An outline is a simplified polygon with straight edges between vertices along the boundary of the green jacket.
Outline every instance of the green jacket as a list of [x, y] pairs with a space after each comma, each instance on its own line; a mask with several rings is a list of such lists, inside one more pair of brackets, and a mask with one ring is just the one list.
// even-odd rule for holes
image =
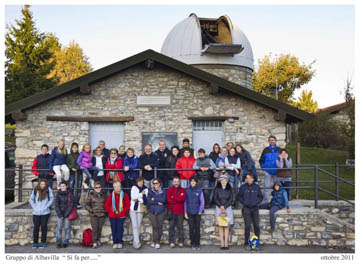
[[80, 154], [79, 152], [73, 153], [74, 152], [70, 152], [72, 153], [67, 156], [67, 164], [69, 168], [70, 172], [71, 171], [73, 167], [74, 168], [79, 170], [80, 168], [78, 164], [77, 165], [77, 160]]

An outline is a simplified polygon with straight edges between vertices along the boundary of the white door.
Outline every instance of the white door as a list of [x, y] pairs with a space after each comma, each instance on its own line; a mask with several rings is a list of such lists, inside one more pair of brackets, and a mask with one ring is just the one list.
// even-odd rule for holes
[[221, 146], [223, 146], [224, 136], [223, 121], [193, 121], [193, 147], [197, 153], [200, 148], [205, 149], [207, 156], [211, 152], [215, 143], [217, 143]]
[[92, 149], [94, 149], [98, 146], [98, 142], [101, 140], [105, 141], [105, 145], [107, 149], [114, 148], [118, 149], [120, 145], [124, 145], [124, 124], [122, 123], [109, 123], [103, 122], [105, 123], [96, 122], [98, 123], [90, 123], [89, 125], [90, 134], [89, 132], [90, 143], [92, 147]]

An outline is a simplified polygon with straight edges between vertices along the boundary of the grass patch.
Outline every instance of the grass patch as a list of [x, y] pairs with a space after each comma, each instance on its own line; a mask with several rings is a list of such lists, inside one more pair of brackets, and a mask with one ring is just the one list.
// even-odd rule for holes
[[[311, 147], [301, 147], [301, 164], [333, 164], [338, 163], [344, 165], [347, 157], [346, 151], [326, 149]], [[335, 178], [332, 177], [324, 173], [319, 171], [318, 176], [318, 181], [332, 181], [332, 183], [319, 183], [319, 186], [331, 192], [336, 193]], [[339, 195], [345, 198], [345, 199], [354, 200], [355, 192], [355, 187], [351, 185], [343, 183], [339, 181]], [[339, 167], [339, 177], [351, 181], [355, 181], [355, 169], [347, 167]], [[298, 181], [314, 181], [314, 170], [299, 171]], [[299, 189], [299, 199], [314, 199], [314, 189]], [[287, 145], [287, 149], [289, 150], [289, 154], [295, 164], [296, 159], [296, 145]], [[320, 200], [332, 200], [336, 198], [320, 190], [318, 194]], [[334, 174], [336, 171], [335, 167], [324, 167], [320, 166], [320, 168]], [[298, 186], [314, 186], [314, 183], [298, 183]], [[295, 170], [293, 173], [293, 187], [295, 184]], [[295, 190], [292, 191], [292, 199], [295, 199]]]

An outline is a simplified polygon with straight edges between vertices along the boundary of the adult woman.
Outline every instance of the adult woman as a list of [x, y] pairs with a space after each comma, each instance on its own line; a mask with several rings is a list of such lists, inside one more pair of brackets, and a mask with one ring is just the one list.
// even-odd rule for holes
[[214, 194], [214, 201], [216, 205], [215, 211], [216, 225], [219, 225], [218, 220], [218, 216], [223, 216], [227, 217], [228, 222], [228, 226], [219, 226], [219, 232], [221, 245], [220, 249], [225, 250], [230, 249], [228, 248], [229, 232], [229, 226], [234, 223], [233, 212], [231, 207], [233, 200], [233, 194], [232, 189], [225, 175], [221, 175], [218, 183], [215, 189]]
[[[171, 153], [166, 160], [166, 165], [165, 163], [166, 168], [175, 168], [178, 160], [181, 156], [180, 155], [180, 150], [178, 146], [172, 146], [171, 149]], [[178, 176], [180, 175], [175, 171], [177, 170], [168, 170], [167, 173], [169, 183], [169, 187], [173, 186], [172, 185], [172, 181], [173, 177]]]
[[[229, 180], [229, 182], [232, 188], [234, 187], [235, 179], [237, 178], [239, 179], [238, 177], [240, 173], [241, 165], [240, 159], [236, 154], [235, 148], [233, 147], [232, 146], [229, 150], [229, 154], [228, 155], [225, 159], [225, 165], [226, 171], [230, 177]], [[240, 188], [240, 180], [238, 181], [238, 185]]]
[[130, 188], [136, 184], [136, 179], [137, 179], [139, 175], [139, 171], [133, 169], [137, 169], [138, 165], [138, 157], [135, 155], [134, 150], [133, 148], [128, 148], [124, 160], [124, 165], [125, 179], [125, 183], [127, 188]]
[[153, 235], [152, 233], [153, 238], [153, 242], [150, 246], [159, 249], [160, 247], [160, 242], [163, 231], [163, 223], [166, 213], [165, 208], [166, 196], [166, 192], [162, 189], [160, 179], [155, 177], [152, 181], [153, 187], [152, 189], [148, 191], [147, 200], [149, 215], [152, 225]]
[[133, 233], [133, 245], [135, 249], [139, 249], [141, 247], [140, 238], [139, 239], [142, 219], [144, 214], [144, 208], [147, 203], [147, 199], [148, 189], [144, 184], [144, 180], [141, 176], [136, 179], [136, 183], [131, 189], [131, 195], [130, 216], [132, 225]]
[[[50, 187], [48, 187], [46, 180], [42, 178], [38, 184], [33, 191], [29, 200], [29, 202], [33, 210], [33, 221], [34, 225], [33, 234], [33, 248], [38, 248], [36, 247], [44, 248], [46, 243], [47, 235], [47, 226], [48, 220], [50, 216], [50, 208], [54, 200], [54, 196], [52, 191]], [[40, 225], [42, 233], [40, 246], [38, 242]]]
[[[118, 158], [118, 154], [117, 149], [114, 148], [110, 150], [110, 155], [106, 162], [105, 167], [107, 169], [122, 169], [123, 167], [123, 159], [119, 157]], [[122, 172], [120, 171], [107, 171], [106, 174], [106, 181], [108, 185], [108, 188], [112, 190], [113, 183], [118, 182], [116, 181], [122, 182], [124, 181], [124, 177]]]
[[216, 161], [220, 153], [220, 145], [217, 143], [216, 142], [213, 146], [213, 150], [209, 155], [209, 157], [214, 161], [212, 162], [216, 163]]
[[96, 248], [101, 245], [100, 241], [102, 228], [104, 224], [106, 217], [105, 202], [107, 198], [106, 192], [102, 191], [102, 187], [100, 181], [96, 181], [94, 184], [94, 190], [90, 192], [87, 198], [85, 206], [86, 210], [89, 212], [91, 225], [92, 229], [93, 243], [93, 248]]
[[122, 248], [123, 238], [122, 240], [124, 229], [124, 225], [125, 219], [130, 207], [130, 203], [128, 195], [122, 191], [122, 187], [120, 182], [116, 180], [113, 184], [114, 190], [110, 193], [105, 202], [105, 208], [108, 214], [111, 226], [113, 243], [113, 248]]
[[245, 178], [247, 174], [247, 172], [251, 172], [253, 175], [256, 183], [257, 179], [257, 174], [255, 166], [255, 163], [250, 154], [242, 145], [238, 144], [235, 146], [236, 152], [239, 157], [241, 161], [241, 167], [243, 171], [242, 183], [243, 182], [245, 182]]
[[54, 171], [56, 175], [57, 181], [57, 188], [60, 189], [60, 183], [62, 179], [62, 170], [64, 174], [64, 180], [67, 181], [69, 180], [69, 169], [67, 165], [67, 149], [66, 151], [64, 140], [60, 139], [57, 143], [57, 147], [54, 147], [54, 148], [49, 159], [49, 167], [50, 171]]

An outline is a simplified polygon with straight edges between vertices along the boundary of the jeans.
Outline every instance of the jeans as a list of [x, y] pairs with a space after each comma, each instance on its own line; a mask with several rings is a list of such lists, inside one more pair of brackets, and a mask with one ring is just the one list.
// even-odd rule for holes
[[97, 243], [95, 242], [100, 241], [101, 237], [102, 228], [104, 224], [106, 218], [105, 216], [99, 217], [95, 216], [91, 216], [90, 219], [92, 230], [92, 237], [93, 243]]
[[270, 203], [264, 203], [259, 206], [260, 209], [269, 209], [270, 211], [270, 224], [272, 229], [276, 228], [275, 227], [275, 212], [281, 209], [283, 209], [279, 207], [274, 205], [275, 206], [271, 206]]
[[38, 243], [39, 235], [39, 230], [41, 225], [41, 242], [46, 243], [47, 235], [47, 225], [50, 214], [46, 214], [48, 215], [33, 215], [33, 221], [34, 225], [33, 234], [33, 243]]
[[210, 190], [210, 194], [209, 203], [212, 204], [213, 202], [214, 190], [215, 184], [215, 180], [213, 181], [209, 181], [209, 187], [213, 188]]
[[160, 242], [163, 232], [163, 224], [166, 213], [166, 211], [164, 211], [164, 212], [156, 214], [149, 212], [149, 217], [152, 224], [152, 230], [153, 242], [156, 244], [160, 244]]
[[255, 234], [260, 240], [260, 236], [259, 217], [259, 209], [258, 207], [254, 207], [250, 208], [245, 206], [242, 209], [242, 214], [244, 219], [245, 225], [245, 245], [247, 245], [250, 234], [251, 224], [253, 224]]
[[[274, 180], [276, 176], [268, 173], [269, 172], [264, 171], [265, 174], [264, 178], [264, 182], [265, 188], [263, 192], [264, 197], [263, 202], [264, 203], [265, 203], [269, 202], [270, 196], [273, 180]], [[266, 189], [266, 188], [270, 188], [271, 189]]]
[[125, 218], [109, 218], [111, 226], [112, 234], [113, 244], [122, 244], [123, 242], [122, 238], [123, 236], [124, 230], [124, 226]]
[[[75, 197], [75, 201], [76, 205], [80, 205], [81, 192], [82, 184], [82, 171], [80, 170], [76, 171], [78, 172], [72, 171], [70, 171], [69, 185], [70, 191], [72, 191]], [[75, 176], [77, 173], [77, 181], [75, 181]], [[76, 188], [75, 185], [75, 184], [77, 184]]]
[[185, 189], [189, 187], [189, 180], [182, 179], [180, 180], [181, 182], [181, 187]]
[[140, 234], [141, 224], [143, 216], [143, 213], [137, 212], [130, 210], [130, 217], [132, 225], [133, 235], [133, 243], [134, 247], [138, 247], [140, 244]]
[[194, 215], [188, 214], [189, 229], [189, 233], [192, 247], [200, 247], [200, 227], [201, 215], [197, 214]]
[[61, 171], [63, 171], [64, 175], [64, 180], [67, 181], [69, 180], [69, 176], [70, 172], [69, 169], [66, 164], [62, 164], [64, 165], [59, 165], [53, 166], [53, 171], [55, 172], [57, 180], [57, 185], [58, 189], [60, 187], [60, 183], [62, 179], [62, 175]]
[[[90, 184], [90, 179], [95, 179], [95, 175], [97, 178], [98, 171], [99, 173], [99, 168], [98, 168], [94, 166], [90, 167], [92, 168], [86, 168], [82, 169], [86, 176], [86, 178], [84, 182], [88, 185]], [[90, 172], [90, 170], [93, 170], [94, 172], [94, 178]]]
[[63, 225], [65, 230], [65, 235], [64, 244], [69, 244], [70, 235], [70, 231], [71, 221], [64, 217], [64, 219], [57, 217], [57, 231], [56, 242], [58, 245], [62, 243], [62, 233]]
[[169, 243], [175, 243], [175, 228], [177, 229], [178, 239], [178, 243], [184, 243], [185, 239], [184, 230], [183, 225], [184, 215], [180, 214], [181, 215], [173, 214], [172, 218], [169, 222]]
[[204, 198], [205, 202], [205, 205], [209, 205], [210, 203], [210, 190], [208, 189], [209, 187], [209, 180], [206, 178], [201, 178], [201, 176], [198, 180], [198, 187], [202, 189], [203, 189]]

